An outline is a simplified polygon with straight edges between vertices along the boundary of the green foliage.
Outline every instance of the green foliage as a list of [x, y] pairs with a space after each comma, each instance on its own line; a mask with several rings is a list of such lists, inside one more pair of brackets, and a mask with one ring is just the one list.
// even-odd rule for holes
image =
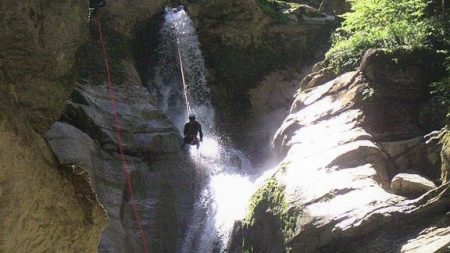
[[441, 107], [446, 108], [447, 111], [446, 116], [446, 123], [449, 124], [450, 122], [450, 56], [448, 56], [445, 63], [447, 72], [447, 76], [439, 81], [437, 82], [433, 82], [430, 86], [431, 91], [430, 92], [434, 97], [437, 101]]
[[445, 36], [445, 28], [448, 23], [448, 18], [442, 13], [438, 11], [433, 11], [437, 8], [431, 6], [434, 1], [424, 0], [349, 0], [352, 5], [352, 11], [341, 16], [344, 20], [341, 27], [334, 33], [332, 47], [329, 51], [326, 56], [330, 64], [334, 69], [338, 73], [354, 69], [358, 66], [364, 52], [370, 48], [385, 48], [392, 49], [400, 47], [420, 47], [427, 46], [432, 47], [436, 46], [441, 47], [448, 45], [448, 36]]

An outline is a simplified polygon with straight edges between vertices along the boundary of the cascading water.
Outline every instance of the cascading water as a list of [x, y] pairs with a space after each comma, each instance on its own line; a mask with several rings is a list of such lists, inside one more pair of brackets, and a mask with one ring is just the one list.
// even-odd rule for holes
[[202, 124], [209, 130], [211, 129], [214, 116], [214, 112], [209, 100], [209, 90], [206, 83], [204, 61], [200, 50], [197, 36], [191, 20], [184, 10], [180, 9], [172, 9], [166, 8], [165, 21], [160, 31], [161, 37], [161, 42], [158, 49], [159, 59], [159, 63], [155, 71], [155, 75], [153, 80], [148, 87], [158, 99], [161, 107], [176, 125], [180, 130], [187, 116], [186, 105], [183, 92], [183, 87], [180, 72], [178, 49], [182, 57], [185, 81], [188, 86], [188, 98], [190, 105], [197, 117], [202, 119]]
[[209, 91], [206, 83], [204, 63], [195, 30], [189, 17], [183, 8], [172, 9], [166, 7], [165, 21], [161, 29], [161, 41], [158, 49], [159, 57], [159, 63], [156, 69], [154, 78], [148, 87], [158, 98], [160, 105], [177, 127], [181, 130], [187, 116], [186, 104], [184, 98], [180, 69], [178, 50], [180, 50], [187, 87], [187, 94], [188, 100], [199, 121], [204, 125], [205, 138], [198, 150], [191, 148], [189, 153], [192, 159], [197, 161], [203, 183], [200, 187], [200, 193], [197, 199], [193, 216], [188, 229], [180, 253], [197, 253], [224, 252], [235, 221], [244, 218], [245, 210], [249, 199], [259, 184], [267, 176], [256, 179], [250, 175], [254, 172], [248, 159], [239, 151], [222, 145], [219, 137], [214, 132], [213, 121], [214, 111], [209, 100]]

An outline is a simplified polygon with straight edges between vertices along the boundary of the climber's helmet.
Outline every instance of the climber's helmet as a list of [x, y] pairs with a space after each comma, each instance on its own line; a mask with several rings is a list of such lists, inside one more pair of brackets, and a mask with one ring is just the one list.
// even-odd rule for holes
[[196, 117], [195, 115], [189, 115], [189, 120], [193, 121], [197, 118]]

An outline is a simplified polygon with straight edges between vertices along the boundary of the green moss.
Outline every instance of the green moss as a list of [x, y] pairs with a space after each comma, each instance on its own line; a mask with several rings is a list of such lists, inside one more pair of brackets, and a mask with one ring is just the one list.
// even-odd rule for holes
[[253, 225], [255, 218], [255, 214], [259, 205], [264, 201], [268, 202], [269, 207], [273, 208], [274, 214], [281, 214], [284, 203], [284, 186], [279, 184], [275, 179], [271, 179], [265, 183], [265, 185], [260, 188], [253, 196], [250, 201], [249, 207], [249, 211], [244, 221], [244, 224]]
[[282, 162], [280, 165], [280, 171], [282, 174], [286, 174], [287, 169], [290, 163], [288, 162]]
[[[285, 196], [285, 185], [281, 184], [272, 178], [265, 183], [253, 196], [250, 201], [249, 210], [243, 223], [244, 231], [248, 231], [244, 234], [243, 243], [244, 252], [255, 252], [261, 250], [266, 246], [256, 245], [256, 243], [261, 242], [261, 236], [265, 236], [257, 233], [263, 228], [271, 230], [270, 237], [277, 238], [282, 241], [270, 242], [266, 242], [269, 244], [279, 244], [283, 247], [285, 251], [290, 252], [286, 245], [294, 236], [297, 225], [297, 221], [302, 213], [302, 209], [298, 206], [289, 205], [286, 201]], [[256, 237], [260, 238], [259, 240], [254, 238]]]

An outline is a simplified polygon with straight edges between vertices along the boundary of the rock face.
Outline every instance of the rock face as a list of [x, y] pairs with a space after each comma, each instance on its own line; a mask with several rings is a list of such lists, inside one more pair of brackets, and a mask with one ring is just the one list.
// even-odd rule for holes
[[1, 141], [0, 148], [0, 198], [1, 204], [0, 213], [1, 217], [0, 222], [0, 252], [96, 252], [98, 245], [99, 237], [106, 224], [106, 218], [105, 211], [97, 201], [82, 172], [78, 173], [79, 176], [61, 175], [56, 168], [58, 164], [45, 141], [38, 135], [32, 131], [28, 132], [26, 137], [2, 129], [0, 136]]
[[79, 171], [69, 174], [61, 174], [62, 170], [58, 170], [58, 164], [45, 140], [38, 133], [44, 132], [60, 115], [73, 87], [75, 76], [75, 55], [78, 49], [88, 39], [87, 1], [44, 2], [40, 1], [16, 1], [4, 0], [0, 5], [0, 113], [0, 252], [96, 252], [98, 245], [99, 237], [106, 224], [105, 212], [93, 193], [83, 172]]
[[[426, 100], [427, 76], [439, 76], [424, 65], [433, 63], [428, 56], [411, 61], [407, 67], [399, 68], [394, 66], [411, 58], [416, 52], [401, 51], [390, 53], [380, 50], [371, 50], [366, 53], [359, 71], [344, 74], [333, 80], [298, 93], [289, 115], [279, 129], [273, 141], [275, 149], [285, 156], [276, 173], [252, 198], [249, 208], [249, 215], [243, 222], [241, 236], [235, 235], [233, 245], [243, 245], [229, 250], [233, 252], [342, 252], [407, 252], [413, 248], [426, 248], [417, 244], [435, 232], [441, 236], [431, 239], [439, 246], [427, 248], [436, 252], [447, 247], [449, 234], [446, 229], [450, 224], [446, 212], [450, 211], [449, 184], [444, 184], [414, 200], [409, 200], [393, 193], [390, 183], [393, 176], [405, 170], [415, 170], [424, 175], [438, 175], [440, 168], [427, 159], [428, 149], [415, 122], [414, 106], [418, 101]], [[405, 154], [415, 149], [413, 158]], [[396, 57], [397, 63], [391, 62], [390, 57]], [[418, 238], [417, 234], [422, 231], [425, 236]], [[422, 161], [415, 165], [414, 160]]]
[[399, 195], [409, 197], [407, 196], [415, 197], [419, 196], [437, 187], [435, 184], [429, 180], [417, 174], [400, 173], [393, 178], [391, 182], [391, 188], [394, 193]]
[[[139, 84], [128, 82], [113, 89], [116, 95], [118, 116], [123, 144], [135, 199], [140, 210], [144, 229], [152, 252], [176, 252], [189, 212], [189, 206], [192, 202], [192, 173], [189, 173], [189, 165], [179, 153], [181, 140], [177, 131], [162, 112], [150, 104], [148, 91]], [[125, 176], [119, 158], [110, 102], [106, 85], [77, 84], [61, 120], [68, 123], [56, 122], [45, 135], [62, 166], [80, 168], [88, 171], [99, 200], [108, 212], [109, 223], [102, 236], [99, 252], [134, 252], [143, 250], [138, 231]]]
[[14, 119], [20, 118], [30, 123], [34, 129], [40, 132], [44, 131], [53, 122], [58, 118], [67, 98], [70, 94], [75, 76], [74, 67], [74, 56], [78, 48], [88, 39], [87, 2], [75, 0], [56, 4], [47, 3], [43, 4], [38, 1], [31, 1], [19, 4], [15, 1], [5, 0], [0, 7], [1, 21], [0, 33], [2, 37], [0, 44], [1, 69], [0, 74], [1, 92], [0, 109], [2, 119], [7, 118], [7, 112], [14, 111]]

